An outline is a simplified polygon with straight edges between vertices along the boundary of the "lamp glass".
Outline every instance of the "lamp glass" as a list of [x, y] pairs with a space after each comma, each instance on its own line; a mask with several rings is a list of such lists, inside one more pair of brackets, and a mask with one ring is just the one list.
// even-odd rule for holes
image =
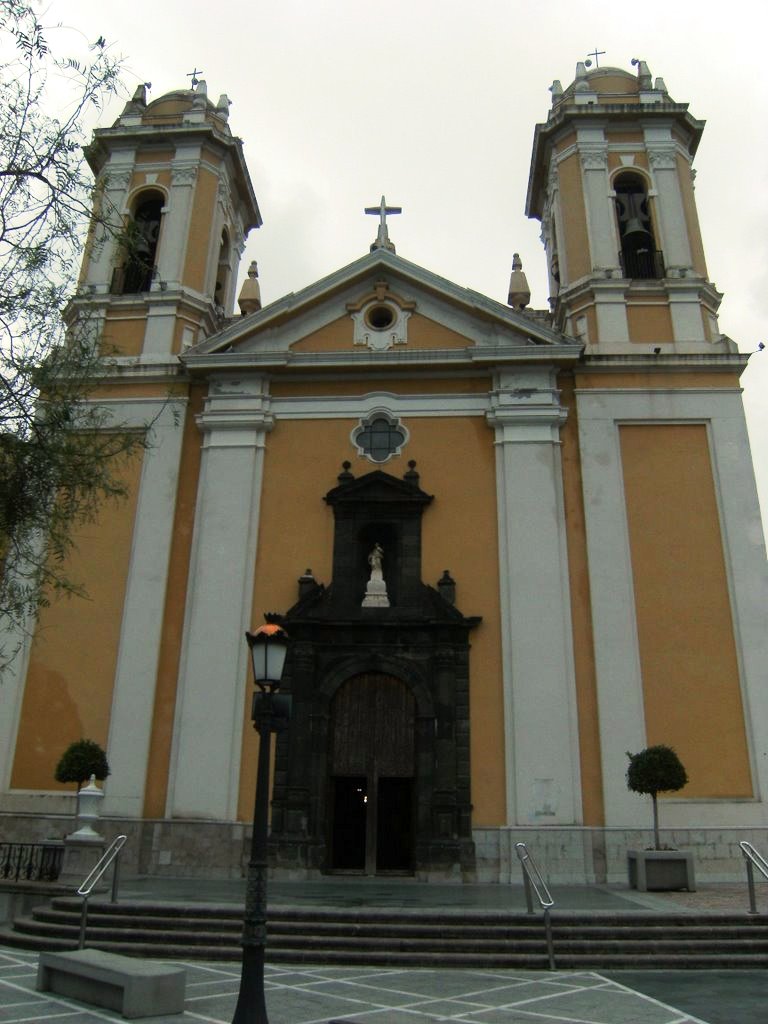
[[263, 683], [275, 688], [279, 685], [281, 679], [287, 652], [287, 644], [284, 634], [269, 636], [258, 632], [253, 641], [249, 641], [255, 681], [259, 684]]

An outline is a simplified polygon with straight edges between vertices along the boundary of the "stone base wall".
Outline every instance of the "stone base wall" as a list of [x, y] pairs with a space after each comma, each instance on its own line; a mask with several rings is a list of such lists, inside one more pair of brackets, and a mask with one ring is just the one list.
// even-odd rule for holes
[[[620, 884], [628, 882], [627, 850], [653, 848], [652, 829], [597, 828], [558, 826], [544, 828], [520, 826], [511, 828], [475, 829], [473, 833], [476, 850], [476, 880], [480, 882], [520, 884], [522, 878], [520, 864], [515, 847], [515, 843], [524, 842], [544, 877], [553, 884]], [[737, 882], [745, 879], [744, 859], [739, 846], [740, 841], [748, 841], [764, 856], [768, 856], [768, 827], [743, 826], [701, 829], [661, 829], [661, 846], [692, 852], [694, 859], [697, 882]]]
[[[244, 877], [249, 849], [251, 826], [244, 823], [161, 819], [131, 819], [102, 816], [94, 826], [109, 843], [116, 835], [125, 834], [128, 838], [121, 854], [121, 874], [125, 877], [148, 875], [160, 877], [194, 877], [219, 879], [235, 879]], [[47, 815], [0, 813], [0, 837], [4, 843], [37, 842], [50, 838], [61, 839], [75, 830], [75, 823], [72, 815]]]
[[[652, 830], [555, 826], [542, 828], [523, 827], [474, 829], [475, 873], [456, 871], [455, 880], [505, 884], [521, 884], [521, 870], [514, 844], [524, 841], [544, 876], [551, 884], [626, 884], [628, 876], [626, 850], [651, 848], [653, 841]], [[123, 877], [141, 876], [237, 879], [245, 876], [252, 827], [246, 823], [164, 819], [129, 819], [104, 816], [96, 827], [108, 842], [120, 833], [129, 836], [120, 858]], [[697, 882], [739, 882], [746, 877], [739, 841], [747, 840], [768, 857], [768, 827], [744, 827], [662, 830], [661, 839], [665, 846], [693, 852]], [[47, 838], [61, 839], [76, 829], [73, 815], [0, 812], [0, 840], [4, 842], [39, 842]], [[291, 873], [291, 878], [317, 877], [318, 871]]]

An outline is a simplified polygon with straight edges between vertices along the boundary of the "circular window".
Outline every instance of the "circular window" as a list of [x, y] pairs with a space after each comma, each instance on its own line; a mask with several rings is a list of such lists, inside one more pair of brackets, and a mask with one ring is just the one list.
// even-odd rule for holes
[[371, 328], [375, 330], [381, 331], [389, 329], [395, 323], [396, 317], [395, 311], [388, 305], [382, 303], [371, 306], [366, 312], [365, 317], [367, 325]]

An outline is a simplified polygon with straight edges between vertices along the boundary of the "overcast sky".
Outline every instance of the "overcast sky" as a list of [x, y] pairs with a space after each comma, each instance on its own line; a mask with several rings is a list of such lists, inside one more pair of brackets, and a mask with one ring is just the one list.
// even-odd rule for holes
[[[513, 252], [520, 252], [537, 309], [548, 305], [539, 223], [525, 218], [524, 207], [534, 124], [546, 120], [552, 80], [572, 81], [576, 63], [598, 48], [600, 64], [630, 69], [631, 57], [646, 60], [654, 76], [663, 76], [671, 97], [708, 123], [696, 159], [696, 193], [710, 278], [725, 295], [720, 312], [720, 328], [749, 353], [768, 337], [763, 309], [768, 291], [768, 77], [766, 69], [767, 5], [745, 0], [629, 6], [601, 0], [530, 2], [511, 0], [389, 0], [385, 5], [361, 0], [221, 0], [217, 3], [135, 0], [122, 4], [93, 0], [50, 0], [43, 21], [68, 26], [49, 35], [56, 51], [69, 51], [102, 35], [125, 60], [128, 91], [143, 81], [152, 82], [151, 98], [189, 84], [192, 69], [201, 69], [214, 103], [223, 91], [232, 100], [230, 126], [241, 137], [265, 225], [250, 237], [241, 270], [257, 258], [264, 304], [301, 288], [365, 254], [375, 234], [375, 219], [362, 213], [385, 193], [390, 204], [403, 206], [403, 215], [391, 219], [390, 234], [400, 255], [436, 273], [504, 302]], [[765, 520], [768, 514], [768, 349], [754, 355], [742, 380]], [[111, 123], [121, 104], [107, 111], [101, 123]]]

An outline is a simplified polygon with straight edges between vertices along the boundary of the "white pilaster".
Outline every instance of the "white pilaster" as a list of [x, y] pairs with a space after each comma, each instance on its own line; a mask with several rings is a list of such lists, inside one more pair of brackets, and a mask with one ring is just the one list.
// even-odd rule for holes
[[135, 159], [135, 149], [130, 147], [113, 150], [108, 164], [100, 179], [103, 184], [100, 213], [105, 223], [105, 228], [97, 226], [88, 257], [82, 283], [100, 294], [109, 294], [113, 269], [115, 265], [115, 250], [119, 243], [115, 232], [122, 226]]
[[692, 264], [692, 255], [679, 178], [677, 150], [670, 128], [660, 127], [645, 127], [645, 138], [656, 194], [655, 203], [657, 211], [656, 228], [659, 234], [659, 246], [664, 252], [665, 265], [668, 271], [675, 268], [689, 268]]
[[159, 279], [165, 281], [170, 289], [180, 286], [186, 257], [193, 196], [198, 176], [198, 169], [201, 156], [200, 147], [196, 146], [178, 146], [172, 166], [171, 188], [164, 214], [157, 261]]
[[185, 404], [178, 400], [164, 402], [153, 399], [136, 399], [107, 405], [113, 409], [115, 421], [138, 429], [151, 422], [150, 445], [144, 453], [115, 677], [108, 744], [111, 775], [105, 787], [105, 812], [121, 815], [142, 816], [147, 766], [153, 721], [155, 689], [160, 652], [167, 582], [182, 444]]
[[630, 343], [626, 301], [626, 286], [621, 283], [613, 284], [605, 282], [595, 282], [594, 287], [597, 324], [598, 342], [604, 344], [609, 342]]
[[609, 197], [607, 146], [602, 129], [583, 129], [578, 132], [579, 150], [582, 169], [583, 191], [586, 210], [591, 264], [593, 268], [618, 268], [618, 243], [616, 235], [613, 205]]
[[669, 286], [668, 290], [674, 341], [680, 343], [691, 342], [706, 343], [702, 313], [701, 294], [699, 288], [673, 287]]
[[580, 783], [571, 625], [558, 432], [566, 416], [555, 387], [555, 370], [544, 367], [523, 371], [501, 371], [496, 378], [488, 420], [496, 430], [497, 476], [504, 678], [507, 809], [509, 823], [565, 824], [581, 820]]
[[178, 817], [233, 819], [236, 813], [247, 662], [244, 631], [251, 626], [250, 618], [257, 544], [265, 436], [271, 425], [267, 380], [258, 375], [214, 379], [199, 422], [204, 437], [178, 689], [168, 813]]

